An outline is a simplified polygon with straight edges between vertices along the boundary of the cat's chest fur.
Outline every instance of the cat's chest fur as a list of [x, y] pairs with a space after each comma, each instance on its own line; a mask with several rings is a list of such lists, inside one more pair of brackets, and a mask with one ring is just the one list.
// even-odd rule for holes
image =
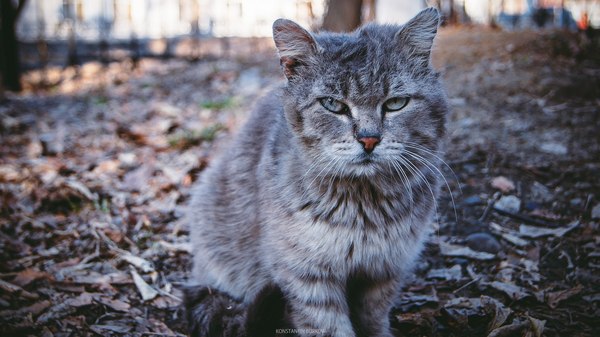
[[[309, 182], [311, 189], [306, 189], [306, 184], [299, 183], [295, 185], [289, 182], [276, 188], [279, 192], [295, 198], [281, 198], [278, 192], [267, 193], [266, 203], [272, 208], [261, 221], [265, 224], [267, 251], [278, 251], [292, 253], [288, 255], [302, 257], [303, 262], [315, 265], [320, 272], [336, 274], [340, 279], [345, 279], [354, 273], [360, 273], [376, 279], [387, 278], [411, 267], [419, 251], [429, 226], [423, 221], [428, 221], [429, 214], [414, 212], [414, 202], [423, 202], [409, 190], [401, 189], [387, 182], [356, 179], [337, 180], [331, 179], [321, 186], [322, 182]], [[282, 255], [275, 254], [279, 259]]]

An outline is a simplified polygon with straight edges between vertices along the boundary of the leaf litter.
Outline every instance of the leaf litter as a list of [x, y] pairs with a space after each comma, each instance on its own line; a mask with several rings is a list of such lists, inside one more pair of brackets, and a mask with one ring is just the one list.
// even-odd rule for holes
[[[193, 182], [246, 117], [253, 100], [282, 79], [272, 48], [244, 58], [209, 60], [193, 63], [177, 60], [143, 60], [133, 72], [126, 64], [85, 64], [80, 69], [50, 70], [65, 78], [50, 91], [45, 91], [34, 81], [35, 71], [24, 76], [26, 92], [0, 103], [0, 335], [152, 335], [183, 336], [186, 332], [179, 288], [190, 271], [192, 249], [182, 214]], [[600, 243], [599, 226], [600, 146], [597, 136], [598, 123], [600, 63], [587, 50], [599, 42], [567, 31], [509, 32], [450, 28], [442, 29], [434, 54], [434, 62], [444, 78], [453, 111], [449, 118], [447, 162], [456, 175], [446, 174], [451, 191], [441, 192], [436, 233], [395, 305], [392, 323], [397, 336], [600, 336], [597, 319], [600, 315]], [[493, 250], [487, 245], [477, 240], [490, 240]], [[451, 199], [456, 200], [456, 219]]]

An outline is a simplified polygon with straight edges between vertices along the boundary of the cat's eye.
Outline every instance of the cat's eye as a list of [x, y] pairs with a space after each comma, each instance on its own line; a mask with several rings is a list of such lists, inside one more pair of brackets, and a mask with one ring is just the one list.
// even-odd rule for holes
[[409, 97], [394, 97], [384, 102], [383, 107], [384, 111], [398, 111], [402, 109], [407, 105], [409, 101]]
[[326, 109], [330, 111], [338, 114], [342, 114], [347, 113], [349, 109], [347, 105], [331, 97], [325, 97], [319, 99], [320, 104]]

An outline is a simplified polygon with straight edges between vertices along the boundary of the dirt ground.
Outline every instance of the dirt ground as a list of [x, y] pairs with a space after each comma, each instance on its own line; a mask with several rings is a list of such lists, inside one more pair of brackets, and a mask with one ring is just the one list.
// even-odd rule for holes
[[[199, 62], [142, 60], [134, 70], [131, 64], [87, 64], [77, 69], [51, 69], [24, 75], [25, 92], [0, 104], [0, 336], [175, 335], [186, 334], [180, 303], [181, 293], [177, 288], [184, 280], [191, 265], [187, 226], [179, 220], [194, 179], [245, 118], [257, 96], [282, 79], [273, 49], [249, 56]], [[600, 336], [600, 56], [600, 43], [584, 34], [553, 31], [504, 32], [471, 28], [443, 29], [436, 43], [433, 62], [442, 73], [453, 111], [449, 119], [445, 174], [448, 183], [438, 202], [437, 230], [392, 312], [398, 336]]]

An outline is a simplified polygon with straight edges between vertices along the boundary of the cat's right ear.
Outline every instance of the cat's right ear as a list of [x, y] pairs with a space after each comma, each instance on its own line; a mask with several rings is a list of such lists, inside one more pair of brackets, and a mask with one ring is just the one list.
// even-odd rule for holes
[[317, 52], [318, 46], [315, 40], [311, 34], [293, 21], [285, 19], [277, 19], [273, 25], [273, 38], [280, 57], [280, 62], [285, 75], [289, 79], [295, 76], [299, 67], [305, 66], [309, 64], [311, 59]]

